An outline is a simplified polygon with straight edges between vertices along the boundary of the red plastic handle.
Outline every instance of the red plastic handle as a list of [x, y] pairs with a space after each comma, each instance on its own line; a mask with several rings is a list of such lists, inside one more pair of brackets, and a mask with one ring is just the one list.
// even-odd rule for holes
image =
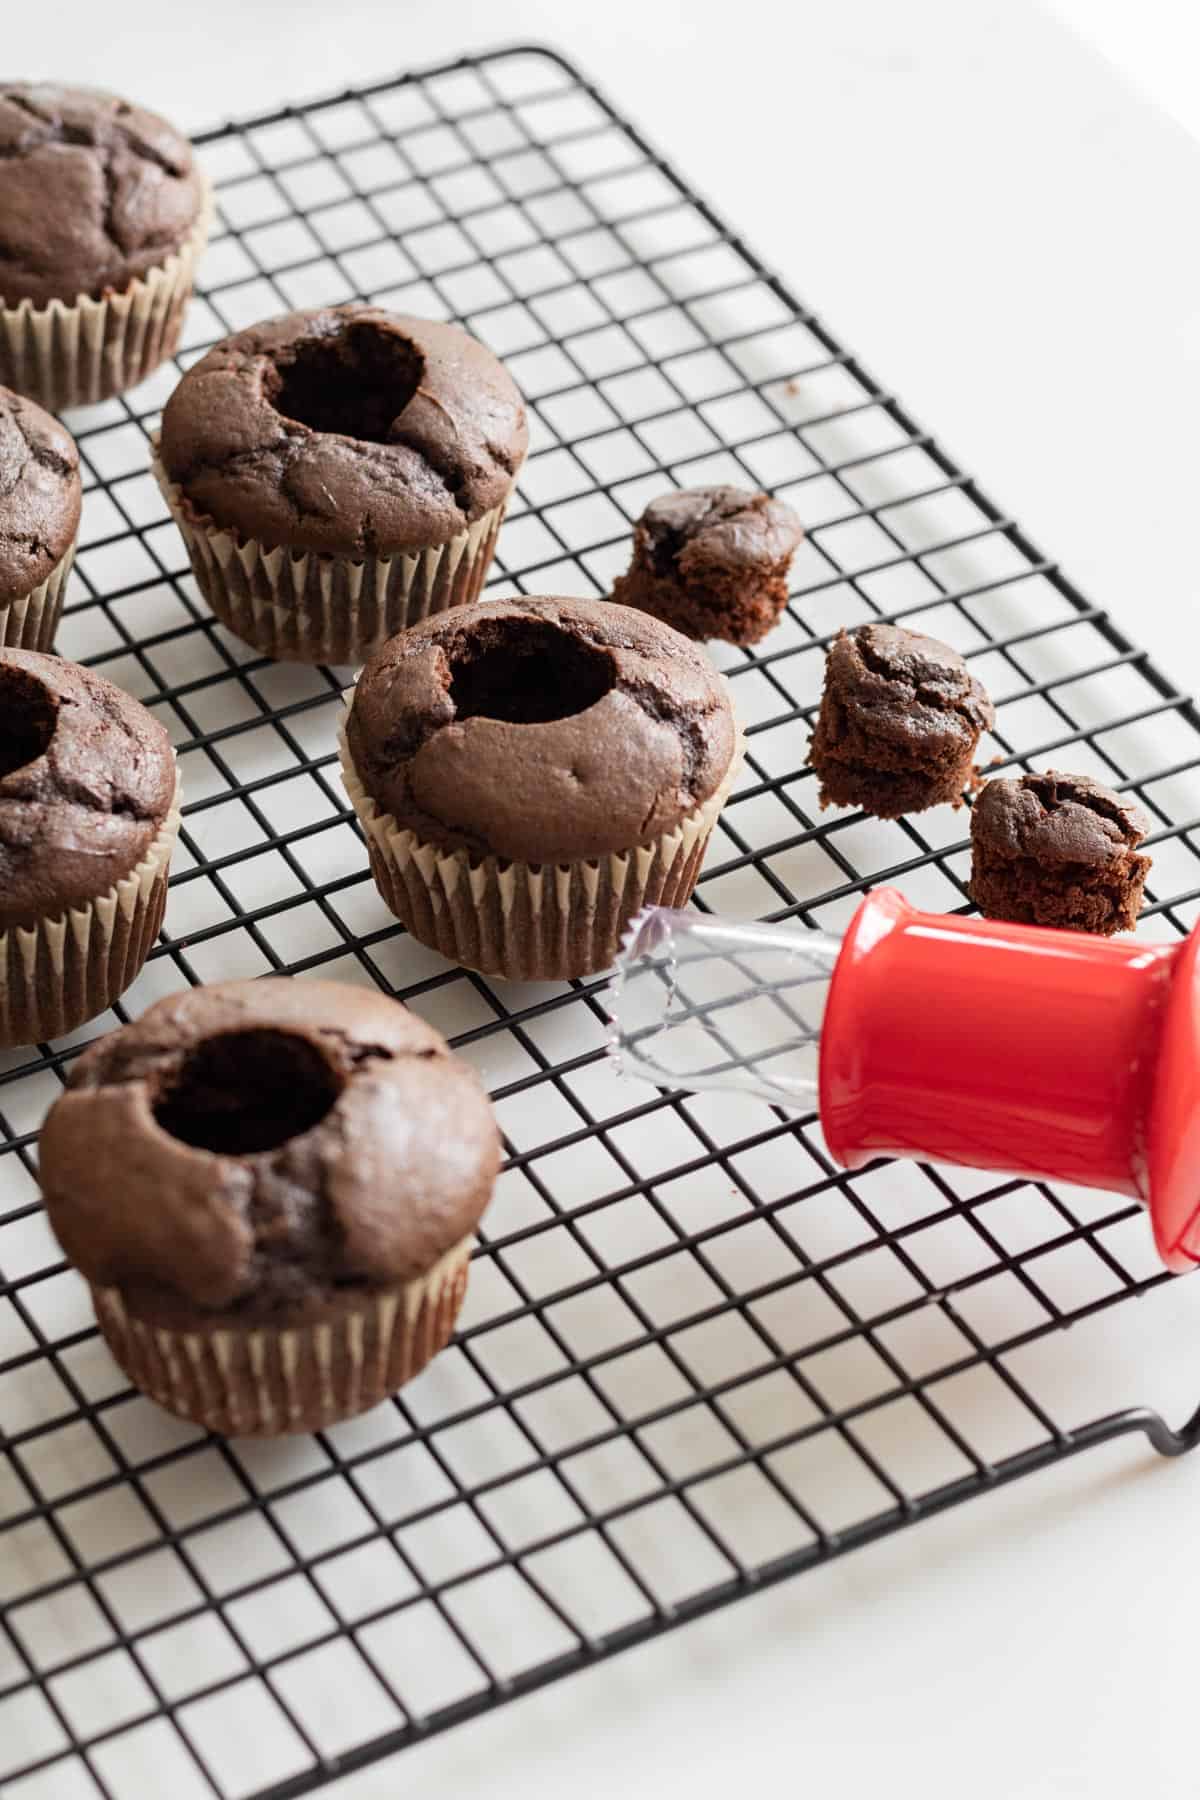
[[1200, 1046], [1196, 932], [1182, 945], [1149, 946], [1033, 927], [916, 912], [894, 890], [869, 894], [851, 924], [835, 970], [821, 1033], [821, 1118], [831, 1154], [850, 1169], [888, 1153], [1080, 1183], [1138, 1196], [1149, 1206], [1161, 1256], [1175, 1270], [1200, 1262]]

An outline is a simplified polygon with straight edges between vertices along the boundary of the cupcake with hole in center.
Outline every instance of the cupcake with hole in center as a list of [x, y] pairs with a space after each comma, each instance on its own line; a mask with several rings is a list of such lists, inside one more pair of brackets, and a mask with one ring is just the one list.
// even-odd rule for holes
[[178, 835], [180, 792], [173, 749], [164, 727], [136, 700], [94, 672], [55, 657], [12, 648], [0, 650], [0, 1047], [41, 1042], [63, 1035], [106, 1010], [138, 976], [161, 926], [166, 902], [170, 859]]
[[463, 965], [515, 979], [559, 979], [594, 974], [610, 967], [630, 918], [644, 905], [683, 906], [693, 892], [710, 834], [738, 770], [742, 746], [725, 682], [698, 647], [660, 620], [611, 603], [571, 599], [530, 599], [481, 604], [428, 621], [390, 641], [367, 665], [354, 692], [341, 743], [344, 784], [365, 832], [374, 876], [384, 900], [419, 940]]
[[491, 1194], [499, 1166], [499, 1135], [481, 1082], [430, 1026], [384, 995], [332, 982], [272, 979], [216, 985], [172, 996], [84, 1052], [42, 1128], [39, 1165], [49, 1219], [66, 1255], [90, 1283], [102, 1334], [133, 1384], [173, 1412], [217, 1432], [263, 1435], [318, 1429], [377, 1404], [419, 1371], [448, 1340], [463, 1299], [474, 1230]]
[[489, 350], [454, 325], [401, 316], [363, 305], [298, 313], [249, 328], [217, 345], [186, 374], [164, 408], [155, 472], [188, 548], [197, 583], [213, 611], [233, 632], [269, 657], [315, 663], [359, 663], [405, 625], [478, 597], [528, 441], [524, 407], [512, 379]]

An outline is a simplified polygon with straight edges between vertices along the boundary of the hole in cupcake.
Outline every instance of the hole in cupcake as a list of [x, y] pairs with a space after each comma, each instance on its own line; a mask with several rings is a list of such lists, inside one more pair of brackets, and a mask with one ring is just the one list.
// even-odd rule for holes
[[44, 754], [52, 741], [57, 723], [58, 703], [42, 683], [24, 669], [0, 665], [0, 777], [6, 776], [28, 765]]
[[333, 433], [373, 442], [388, 442], [394, 422], [415, 395], [424, 371], [424, 359], [412, 343], [370, 323], [349, 324], [329, 336], [305, 338], [283, 353], [268, 376], [267, 397], [279, 413], [318, 432]]
[[450, 694], [459, 721], [477, 716], [515, 723], [539, 723], [569, 717], [587, 710], [613, 688], [616, 672], [611, 655], [547, 622], [531, 619], [507, 619], [481, 623], [471, 641], [453, 661]]
[[160, 1127], [189, 1146], [223, 1154], [242, 1155], [275, 1149], [319, 1124], [339, 1097], [342, 1085], [326, 1058], [306, 1039], [283, 1031], [259, 1028], [213, 1035], [186, 1055], [174, 1084], [160, 1096], [153, 1113]]

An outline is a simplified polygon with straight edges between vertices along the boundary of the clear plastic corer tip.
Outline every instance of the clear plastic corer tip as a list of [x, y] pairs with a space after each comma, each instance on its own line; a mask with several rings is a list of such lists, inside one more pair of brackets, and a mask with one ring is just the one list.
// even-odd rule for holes
[[696, 912], [649, 909], [632, 922], [617, 960], [615, 980], [606, 997], [611, 1023], [610, 1048], [619, 1069], [667, 1088], [736, 1090], [805, 1112], [817, 1107], [820, 1033], [830, 982], [842, 940], [798, 925], [736, 924]]

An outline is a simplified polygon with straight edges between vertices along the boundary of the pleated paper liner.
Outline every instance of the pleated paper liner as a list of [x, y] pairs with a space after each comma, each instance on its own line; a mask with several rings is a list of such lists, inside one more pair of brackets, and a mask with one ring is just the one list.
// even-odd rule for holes
[[6, 306], [0, 294], [0, 383], [55, 411], [98, 402], [136, 386], [175, 351], [192, 289], [195, 269], [206, 246], [213, 215], [212, 191], [206, 182], [201, 208], [194, 229], [179, 249], [120, 293], [108, 293], [98, 299], [81, 293], [72, 303], [54, 299], [39, 307], [28, 299]]
[[465, 1295], [472, 1238], [468, 1237], [445, 1253], [425, 1275], [391, 1288], [354, 1295], [343, 1289], [328, 1319], [292, 1326], [241, 1324], [225, 1315], [211, 1324], [197, 1313], [190, 1329], [168, 1329], [138, 1317], [134, 1298], [117, 1288], [92, 1287], [98, 1324], [112, 1354], [135, 1387], [174, 1414], [226, 1435], [270, 1436], [319, 1429], [378, 1405], [417, 1374], [449, 1341]]
[[154, 448], [153, 466], [160, 488], [185, 541], [199, 589], [215, 615], [239, 637], [271, 659], [323, 664], [360, 664], [393, 635], [421, 619], [478, 599], [490, 565], [507, 500], [450, 540], [412, 554], [368, 555], [361, 559], [271, 546], [224, 529], [193, 511], [179, 486], [170, 481]]
[[730, 766], [719, 788], [704, 804], [655, 842], [623, 853], [555, 865], [535, 865], [489, 857], [474, 860], [467, 850], [448, 852], [423, 840], [379, 808], [363, 786], [352, 761], [343, 723], [338, 740], [344, 785], [366, 835], [373, 877], [384, 901], [417, 940], [464, 966], [515, 980], [565, 979], [599, 973], [611, 967], [630, 919], [645, 905], [684, 907], [695, 888], [708, 841], [741, 765], [745, 739], [739, 729]]
[[51, 652], [61, 614], [64, 597], [77, 546], [73, 543], [45, 581], [27, 595], [0, 608], [0, 647], [43, 652]]
[[0, 1049], [43, 1042], [62, 1036], [107, 1010], [136, 979], [161, 928], [166, 903], [169, 866], [179, 829], [181, 788], [178, 777], [172, 807], [142, 860], [130, 874], [90, 905], [73, 909], [29, 928], [14, 927], [0, 933]]

